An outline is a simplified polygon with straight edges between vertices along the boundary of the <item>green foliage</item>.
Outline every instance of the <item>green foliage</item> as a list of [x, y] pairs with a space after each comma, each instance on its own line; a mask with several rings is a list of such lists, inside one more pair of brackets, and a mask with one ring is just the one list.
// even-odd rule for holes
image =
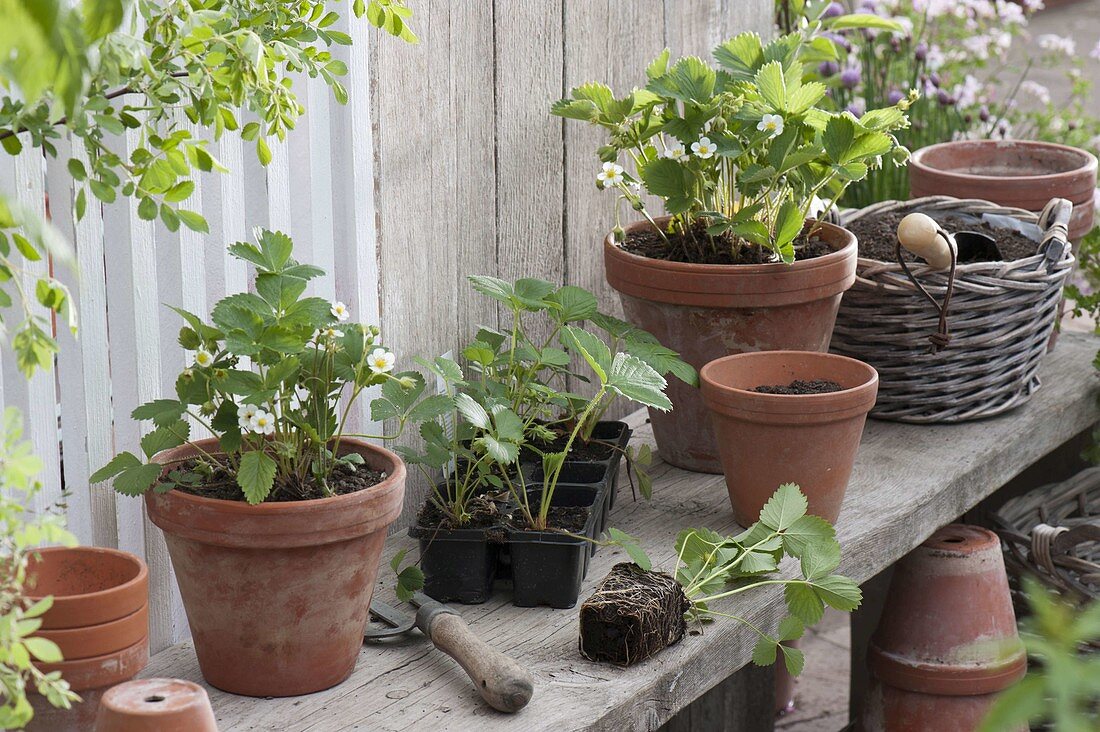
[[1100, 602], [1091, 602], [1081, 607], [1073, 607], [1032, 578], [1025, 578], [1025, 591], [1031, 615], [1020, 620], [1021, 635], [1032, 661], [1027, 677], [1000, 695], [979, 728], [980, 732], [990, 732], [1027, 727], [1057, 730], [1061, 732], [1084, 732], [1097, 729], [1100, 724], [1100, 656], [1083, 649], [1100, 641]]
[[[805, 81], [804, 58], [811, 60], [822, 50], [796, 33], [765, 43], [754, 33], [742, 33], [714, 49], [718, 70], [697, 57], [685, 57], [670, 65], [667, 48], [647, 69], [648, 86], [617, 99], [605, 85], [591, 83], [572, 89], [570, 97], [552, 104], [552, 114], [600, 126], [608, 133], [608, 144], [598, 150], [604, 169], [597, 177], [597, 187], [616, 190], [620, 204], [624, 201], [651, 221], [642, 192], [662, 198], [671, 222], [661, 233], [682, 233], [701, 257], [706, 250], [750, 244], [770, 249], [776, 258], [790, 263], [795, 257], [794, 241], [822, 198], [837, 199], [853, 181], [862, 180], [886, 158], [900, 165], [909, 157], [894, 135], [908, 124], [904, 112], [916, 96], [906, 97], [892, 107], [859, 118], [847, 112], [830, 112], [823, 107], [827, 87], [818, 81]], [[637, 174], [625, 171], [617, 162], [625, 157]], [[707, 232], [700, 237], [697, 224]]]
[[399, 434], [407, 423], [430, 420], [440, 412], [438, 399], [422, 399], [424, 379], [414, 372], [394, 374], [395, 356], [378, 342], [378, 327], [344, 322], [350, 317], [344, 304], [304, 295], [309, 280], [323, 274], [323, 270], [292, 259], [293, 242], [282, 233], [260, 230], [256, 243], [237, 242], [229, 247], [230, 254], [251, 264], [256, 269], [255, 292], [232, 294], [215, 304], [208, 323], [184, 310], [173, 308], [185, 320], [178, 339], [184, 348], [193, 352], [192, 363], [177, 377], [175, 398], [158, 398], [134, 409], [133, 419], [151, 421], [155, 427], [140, 440], [144, 458], [123, 451], [91, 476], [91, 483], [113, 480], [114, 489], [125, 495], [137, 496], [156, 486], [159, 491], [200, 483], [220, 460], [200, 450], [203, 459], [195, 470], [172, 469], [162, 477], [162, 465], [151, 461], [158, 452], [192, 442], [187, 415], [218, 439], [226, 463], [248, 503], [257, 504], [267, 499], [275, 485], [317, 485], [325, 495], [331, 495], [330, 476], [339, 462], [355, 469], [360, 462], [354, 455], [340, 456], [340, 440], [355, 435], [344, 430], [353, 405], [365, 389], [380, 386], [380, 395], [371, 405], [375, 418], [396, 420]]
[[79, 699], [57, 672], [45, 674], [34, 667], [32, 661], [55, 662], [61, 659], [58, 647], [46, 639], [29, 637], [41, 626], [40, 616], [53, 604], [50, 596], [32, 605], [26, 598], [28, 586], [27, 565], [36, 548], [44, 544], [76, 545], [75, 539], [65, 530], [62, 512], [53, 510], [36, 515], [24, 508], [42, 488], [36, 476], [42, 469], [42, 461], [33, 454], [30, 444], [22, 441], [22, 426], [18, 411], [9, 407], [4, 413], [3, 433], [0, 450], [0, 553], [6, 560], [0, 564], [0, 713], [0, 729], [22, 729], [31, 719], [33, 710], [26, 697], [28, 691], [33, 690], [42, 695], [55, 707], [68, 708]]
[[[1089, 317], [1093, 322], [1093, 332], [1100, 336], [1100, 226], [1092, 230], [1083, 238], [1078, 252], [1079, 264], [1073, 279], [1065, 288], [1066, 298], [1072, 302], [1072, 316], [1077, 317]], [[1100, 463], [1100, 427], [1093, 431], [1092, 444], [1085, 450], [1084, 457], [1094, 463]], [[1092, 362], [1095, 368], [1100, 370], [1100, 350]]]
[[[141, 219], [160, 219], [170, 231], [183, 227], [206, 233], [206, 219], [187, 207], [199, 172], [226, 171], [211, 151], [210, 140], [234, 133], [253, 145], [262, 165], [272, 159], [267, 137], [284, 138], [305, 111], [292, 89], [296, 73], [324, 80], [342, 104], [349, 95], [339, 79], [347, 74], [346, 64], [332, 56], [333, 47], [352, 43], [350, 36], [333, 28], [339, 17], [326, 0], [305, 0], [293, 3], [259, 3], [242, 0], [8, 0], [0, 3], [0, 145], [13, 156], [30, 147], [57, 158], [59, 141], [68, 136], [73, 145], [65, 166], [75, 182], [74, 219], [83, 219], [89, 206], [133, 197]], [[21, 372], [50, 367], [56, 350], [49, 313], [38, 314], [38, 305], [61, 315], [75, 333], [76, 326], [67, 288], [49, 274], [35, 278], [33, 292], [24, 283], [23, 262], [50, 256], [56, 265], [69, 266], [73, 256], [67, 244], [35, 207], [17, 204], [8, 192], [0, 191], [0, 312], [19, 300], [24, 313], [11, 338]], [[407, 24], [411, 12], [401, 0], [353, 0], [352, 11], [390, 34], [414, 43], [417, 39]], [[54, 216], [65, 215], [69, 201], [51, 200]]]
[[[833, 527], [824, 519], [806, 514], [807, 501], [796, 484], [783, 484], [762, 508], [758, 522], [737, 536], [722, 536], [708, 529], [684, 529], [676, 538], [677, 563], [675, 575], [692, 604], [688, 612], [689, 621], [706, 621], [721, 617], [736, 620], [758, 634], [752, 660], [758, 665], [771, 665], [781, 653], [787, 669], [793, 676], [801, 673], [804, 663], [802, 652], [783, 643], [803, 636], [804, 628], [820, 621], [826, 605], [850, 613], [862, 600], [860, 588], [850, 579], [833, 574], [840, 562], [840, 550]], [[712, 605], [717, 601], [771, 585], [783, 586], [788, 615], [781, 618], [774, 636], [745, 618], [718, 610]], [[623, 546], [638, 565], [648, 570], [651, 563], [635, 539], [616, 529], [608, 529], [608, 543]], [[800, 576], [776, 579], [784, 555], [799, 563]]]
[[395, 588], [398, 599], [404, 602], [410, 601], [415, 593], [424, 587], [424, 575], [421, 569], [413, 564], [402, 568], [401, 565], [407, 553], [407, 549], [402, 549], [394, 555], [390, 563], [391, 570], [395, 573], [397, 580]]
[[[548, 509], [567, 455], [575, 443], [592, 441], [592, 430], [617, 395], [660, 410], [672, 407], [664, 393], [667, 373], [697, 385], [697, 373], [674, 352], [661, 346], [651, 334], [599, 312], [596, 297], [578, 286], [559, 287], [544, 280], [526, 278], [511, 282], [488, 276], [469, 277], [474, 290], [500, 303], [507, 317], [501, 331], [483, 328], [461, 352], [468, 364], [466, 375], [456, 362], [441, 357], [431, 363], [421, 362], [443, 383], [445, 394], [432, 398], [433, 412], [421, 429], [422, 447], [398, 449], [406, 461], [423, 469], [442, 470], [446, 476], [431, 498], [456, 526], [469, 522], [471, 500], [486, 493], [511, 494], [530, 526], [545, 530]], [[544, 473], [538, 491], [540, 510], [532, 510], [525, 476], [517, 467], [522, 449], [542, 458]], [[649, 454], [636, 461], [632, 452], [627, 455], [647, 497], [651, 481], [645, 471]], [[597, 391], [591, 398], [567, 390], [571, 378], [592, 382]], [[566, 446], [559, 452], [545, 452], [545, 445], [564, 435]], [[578, 371], [573, 364], [585, 364], [587, 371]], [[535, 339], [536, 329], [549, 335]]]

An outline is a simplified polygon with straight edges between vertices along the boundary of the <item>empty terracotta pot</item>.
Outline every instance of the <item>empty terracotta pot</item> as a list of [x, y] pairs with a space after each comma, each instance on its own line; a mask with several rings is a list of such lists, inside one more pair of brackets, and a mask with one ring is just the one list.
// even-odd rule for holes
[[[780, 263], [753, 265], [705, 265], [659, 260], [627, 253], [609, 235], [604, 242], [604, 257], [607, 280], [620, 294], [626, 320], [652, 333], [662, 344], [674, 350], [697, 369], [720, 356], [744, 352], [788, 349], [826, 351], [829, 343], [842, 293], [854, 283], [856, 260], [856, 239], [847, 229], [821, 223], [820, 236], [835, 252], [789, 265]], [[666, 391], [674, 406], [671, 412], [649, 410], [655, 438], [663, 461], [685, 469], [716, 474], [722, 471], [717, 446], [698, 390], [672, 378]], [[628, 233], [650, 226], [646, 221], [628, 226]], [[668, 221], [667, 217], [656, 220], [662, 226]]]
[[148, 571], [143, 561], [134, 555], [114, 549], [87, 547], [52, 547], [39, 550], [28, 563], [29, 597], [33, 602], [51, 594], [54, 598], [53, 605], [42, 617], [42, 627], [35, 635], [47, 638], [58, 644], [65, 660], [55, 664], [36, 663], [43, 672], [60, 671], [63, 677], [83, 699], [70, 710], [55, 709], [43, 698], [33, 693], [30, 698], [35, 709], [35, 717], [27, 729], [53, 732], [90, 730], [99, 695], [110, 686], [132, 678], [146, 665], [148, 658]]
[[[967, 696], [957, 696], [925, 694], [885, 685], [872, 679], [861, 715], [859, 730], [864, 732], [973, 732], [978, 729], [997, 697], [996, 693]], [[1003, 732], [1027, 732], [1027, 725]]]
[[[711, 416], [734, 515], [740, 524], [747, 527], [757, 520], [762, 507], [782, 483], [797, 483], [808, 500], [808, 513], [836, 522], [868, 413], [875, 403], [879, 377], [873, 368], [858, 360], [826, 353], [799, 351], [771, 351], [728, 356], [711, 361], [701, 369], [701, 393]], [[843, 390], [830, 393], [788, 395], [754, 392], [755, 387], [769, 385], [787, 385], [796, 380], [820, 380], [834, 381]]]
[[201, 686], [186, 680], [155, 678], [132, 681], [113, 687], [102, 696], [95, 722], [94, 732], [217, 732], [217, 724], [207, 693]]
[[1017, 140], [960, 140], [933, 145], [917, 150], [909, 161], [910, 197], [915, 198], [930, 195], [948, 195], [964, 199], [982, 199], [1039, 213], [1053, 197], [1066, 198], [1074, 204], [1069, 227], [1069, 238], [1076, 243], [1094, 226], [1094, 193], [1097, 182], [1097, 158], [1087, 151], [1055, 143]]
[[924, 694], [956, 696], [984, 695], [999, 692], [1023, 678], [1027, 668], [1026, 653], [1018, 635], [999, 538], [992, 532], [978, 527], [954, 524], [941, 529], [897, 564], [881, 619], [869, 646], [869, 666], [876, 677], [886, 685]]
[[[152, 521], [164, 531], [203, 677], [211, 684], [228, 692], [252, 696], [290, 696], [311, 693], [332, 687], [350, 676], [360, 651], [379, 562], [388, 527], [401, 514], [406, 470], [403, 462], [389, 450], [350, 437], [341, 441], [341, 453], [357, 452], [372, 469], [384, 471], [388, 478], [369, 489], [324, 499], [259, 504], [204, 498], [176, 490], [146, 493], [146, 507]], [[157, 455], [160, 462], [176, 461], [198, 454], [195, 447], [187, 445]], [[218, 451], [216, 440], [195, 443], [210, 454]]]

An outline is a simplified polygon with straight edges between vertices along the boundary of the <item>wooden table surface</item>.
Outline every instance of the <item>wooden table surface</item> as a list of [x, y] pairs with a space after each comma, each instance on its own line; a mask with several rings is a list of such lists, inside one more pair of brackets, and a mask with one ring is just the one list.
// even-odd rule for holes
[[[252, 699], [209, 689], [221, 732], [259, 730], [335, 732], [339, 730], [523, 730], [652, 730], [750, 660], [754, 637], [736, 622], [716, 623], [636, 667], [622, 669], [588, 662], [578, 655], [577, 610], [523, 609], [511, 606], [508, 593], [500, 592], [489, 604], [458, 607], [476, 633], [532, 670], [537, 684], [531, 704], [517, 715], [498, 714], [483, 704], [460, 668], [417, 632], [396, 641], [365, 644], [354, 675], [338, 687], [309, 696], [281, 699]], [[901, 557], [942, 525], [949, 523], [1044, 455], [1100, 420], [1096, 399], [1098, 384], [1091, 362], [1097, 348], [1097, 338], [1065, 333], [1043, 367], [1043, 387], [1026, 406], [1001, 417], [963, 425], [915, 426], [869, 420], [837, 527], [844, 557], [839, 572], [862, 583]], [[624, 480], [610, 524], [639, 537], [657, 566], [672, 568], [674, 535], [684, 527], [705, 526], [723, 533], [736, 531], [722, 477], [691, 473], [658, 462], [654, 468], [654, 499], [632, 502]], [[143, 675], [202, 680], [190, 642], [184, 642], [155, 655]], [[772, 628], [782, 601], [780, 588], [770, 587], [749, 597], [731, 598], [723, 609]], [[614, 563], [625, 560], [623, 552], [604, 547], [594, 556], [581, 596], [586, 597]], [[378, 596], [394, 605], [393, 576], [384, 564], [379, 583]], [[637, 441], [653, 441], [642, 412], [632, 416]], [[388, 541], [386, 556], [414, 543], [402, 535]]]

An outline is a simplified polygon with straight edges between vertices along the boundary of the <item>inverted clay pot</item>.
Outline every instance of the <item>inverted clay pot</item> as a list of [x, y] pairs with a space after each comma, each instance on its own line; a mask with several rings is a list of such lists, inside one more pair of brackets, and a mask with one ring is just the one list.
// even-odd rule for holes
[[98, 697], [106, 688], [133, 677], [146, 665], [148, 658], [148, 572], [145, 563], [134, 555], [114, 549], [87, 547], [52, 547], [38, 550], [28, 563], [28, 598], [33, 602], [50, 595], [54, 596], [53, 605], [42, 617], [42, 626], [34, 635], [54, 641], [62, 652], [64, 661], [54, 664], [35, 664], [44, 672], [61, 671], [63, 677], [83, 699], [70, 710], [55, 709], [43, 698], [32, 692], [30, 699], [35, 709], [35, 717], [27, 729], [55, 732], [89, 729], [94, 718]]
[[[377, 485], [358, 492], [315, 500], [258, 504], [205, 498], [176, 491], [146, 493], [146, 507], [152, 521], [164, 531], [204, 679], [219, 689], [248, 696], [291, 696], [315, 692], [337, 685], [351, 674], [358, 656], [387, 528], [401, 514], [406, 470], [403, 462], [392, 452], [359, 440], [344, 438], [340, 453], [358, 452], [368, 466], [389, 476]], [[197, 449], [188, 445], [161, 453], [156, 459], [164, 463], [194, 456]], [[218, 451], [215, 439], [195, 443], [210, 454]]]
[[[821, 223], [820, 235], [835, 252], [824, 256], [789, 264], [775, 263], [756, 265], [707, 265], [664, 261], [627, 253], [608, 236], [603, 246], [607, 280], [619, 293], [627, 320], [653, 334], [662, 344], [674, 350], [697, 369], [716, 358], [735, 353], [774, 350], [827, 350], [841, 296], [854, 282], [857, 252], [855, 236], [843, 228]], [[714, 435], [709, 426], [705, 408], [697, 390], [672, 378], [666, 391], [674, 406], [671, 412], [649, 410], [654, 434], [662, 460], [682, 468], [709, 473], [723, 472]], [[650, 225], [644, 221], [628, 226], [628, 233]], [[656, 219], [661, 226], [669, 219]]]
[[[710, 412], [735, 519], [745, 527], [756, 521], [763, 506], [781, 484], [797, 482], [808, 501], [808, 513], [836, 522], [869, 410], [874, 406], [878, 384], [877, 371], [861, 361], [831, 354], [802, 351], [771, 351], [728, 356], [709, 362], [700, 372], [702, 397]], [[844, 388], [839, 392], [790, 396], [750, 391], [760, 385], [785, 385], [795, 380], [829, 379]]]
[[884, 684], [909, 691], [935, 695], [968, 696], [995, 694], [1020, 680], [1026, 672], [1026, 653], [1018, 635], [999, 538], [993, 532], [978, 527], [954, 524], [941, 529], [897, 564], [881, 620], [872, 638], [869, 650], [869, 665], [874, 675]]
[[910, 197], [915, 198], [931, 195], [948, 195], [964, 199], [982, 199], [1039, 213], [1052, 198], [1066, 198], [1074, 204], [1069, 226], [1069, 239], [1077, 243], [1094, 225], [1094, 193], [1097, 181], [1097, 158], [1088, 151], [1048, 142], [1013, 140], [959, 140], [928, 146], [915, 151], [909, 163]]
[[153, 678], [132, 681], [113, 687], [102, 696], [95, 721], [94, 732], [217, 732], [216, 720], [206, 690], [192, 682], [175, 679]]

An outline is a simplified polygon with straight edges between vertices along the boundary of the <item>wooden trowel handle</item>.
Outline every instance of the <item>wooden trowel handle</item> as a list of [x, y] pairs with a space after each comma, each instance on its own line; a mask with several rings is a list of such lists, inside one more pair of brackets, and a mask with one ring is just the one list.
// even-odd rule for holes
[[[422, 624], [419, 616], [417, 625], [429, 635], [435, 646], [449, 655], [464, 669], [474, 683], [482, 698], [492, 707], [502, 712], [513, 713], [523, 708], [532, 697], [534, 684], [531, 674], [510, 657], [492, 648], [473, 633], [461, 616], [448, 609], [440, 607], [429, 613]], [[421, 608], [420, 615], [428, 608]]]

